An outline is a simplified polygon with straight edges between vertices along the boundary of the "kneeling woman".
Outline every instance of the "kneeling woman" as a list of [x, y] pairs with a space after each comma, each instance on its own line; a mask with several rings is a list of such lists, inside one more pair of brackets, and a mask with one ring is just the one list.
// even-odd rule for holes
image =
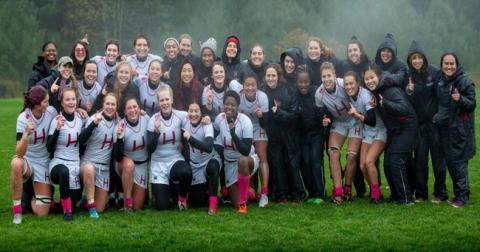
[[147, 129], [148, 150], [151, 155], [150, 180], [152, 187], [153, 196], [155, 203], [155, 208], [159, 210], [165, 210], [171, 208], [171, 199], [177, 200], [177, 203], [180, 210], [184, 210], [188, 208], [187, 199], [187, 194], [191, 184], [192, 176], [192, 172], [190, 167], [182, 155], [180, 150], [182, 121], [187, 117], [187, 112], [181, 111], [173, 110], [173, 93], [171, 87], [160, 87], [157, 94], [160, 111], [152, 116], [149, 121]]
[[79, 141], [79, 136], [84, 122], [76, 111], [77, 105], [76, 92], [72, 89], [66, 89], [60, 93], [61, 113], [51, 123], [47, 140], [47, 147], [48, 151], [53, 157], [49, 165], [50, 179], [52, 184], [60, 186], [60, 192], [61, 204], [63, 209], [65, 222], [73, 220], [72, 207], [81, 196], [80, 172]]
[[22, 206], [20, 203], [23, 189], [23, 183], [26, 179], [30, 189], [32, 181], [29, 179], [33, 174], [33, 185], [36, 201], [34, 202], [27, 202], [28, 204], [32, 203], [32, 208], [34, 213], [40, 216], [48, 215], [50, 209], [51, 195], [51, 189], [49, 177], [48, 167], [50, 160], [46, 145], [46, 136], [49, 131], [50, 123], [57, 114], [55, 108], [49, 106], [49, 98], [48, 91], [41, 86], [34, 86], [25, 96], [23, 112], [18, 116], [16, 129], [17, 135], [16, 150], [16, 154], [11, 163], [12, 168], [11, 175], [11, 181], [14, 217], [13, 224], [20, 224], [22, 219]]
[[387, 129], [387, 141], [384, 159], [384, 163], [385, 175], [391, 189], [391, 199], [397, 201], [402, 204], [412, 204], [412, 193], [408, 181], [406, 169], [406, 162], [413, 149], [417, 127], [417, 120], [414, 110], [403, 91], [398, 83], [387, 75], [381, 75], [380, 69], [375, 65], [370, 65], [365, 72], [364, 77], [365, 86], [373, 93], [377, 101], [377, 107], [384, 122]]
[[184, 152], [188, 157], [189, 162], [192, 169], [192, 187], [189, 196], [189, 201], [192, 206], [206, 206], [207, 196], [209, 204], [208, 215], [215, 215], [217, 212], [217, 197], [220, 163], [220, 158], [216, 153], [213, 148], [214, 133], [212, 124], [203, 124], [201, 121], [202, 117], [200, 104], [195, 101], [188, 106], [188, 117], [182, 122], [183, 137], [189, 143], [184, 147], [189, 147], [188, 151]]
[[117, 133], [115, 141], [113, 154], [117, 163], [117, 170], [121, 178], [125, 196], [124, 209], [126, 213], [130, 213], [134, 210], [138, 210], [143, 207], [147, 190], [148, 156], [146, 145], [147, 126], [150, 118], [148, 115], [141, 115], [139, 103], [135, 97], [131, 97], [126, 100], [124, 109], [125, 118], [121, 120], [117, 126]]
[[247, 214], [247, 196], [250, 179], [250, 175], [253, 174], [259, 165], [259, 159], [255, 153], [252, 145], [253, 137], [253, 127], [249, 118], [242, 113], [238, 113], [238, 109], [240, 102], [240, 96], [234, 91], [230, 90], [225, 93], [224, 100], [224, 112], [220, 113], [215, 120], [214, 127], [218, 134], [215, 145], [219, 152], [223, 152], [226, 185], [233, 203], [238, 209], [238, 213], [243, 214]]
[[86, 147], [82, 160], [81, 169], [80, 173], [85, 187], [87, 201], [90, 217], [95, 218], [99, 217], [96, 211], [103, 212], [106, 206], [108, 198], [108, 193], [110, 186], [110, 172], [109, 167], [113, 143], [113, 136], [115, 133], [116, 121], [115, 116], [117, 109], [117, 99], [111, 92], [104, 97], [102, 110], [91, 116], [86, 123], [87, 127], [83, 129], [79, 137], [81, 145]]

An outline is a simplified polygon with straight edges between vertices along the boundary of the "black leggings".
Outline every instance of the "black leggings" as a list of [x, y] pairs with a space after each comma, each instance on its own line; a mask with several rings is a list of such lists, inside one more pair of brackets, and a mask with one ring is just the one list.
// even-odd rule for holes
[[182, 160], [183, 161], [177, 161], [172, 167], [170, 173], [169, 181], [169, 185], [159, 184], [152, 184], [152, 193], [155, 200], [155, 208], [158, 210], [165, 210], [170, 209], [172, 204], [172, 199], [176, 201], [179, 195], [186, 196], [190, 188], [191, 183], [192, 179], [192, 172], [189, 164]]
[[61, 199], [66, 199], [70, 197], [71, 198], [72, 206], [75, 206], [76, 202], [81, 198], [82, 190], [80, 189], [70, 189], [69, 178], [69, 170], [65, 165], [59, 164], [55, 166], [51, 169], [50, 176], [51, 181], [55, 184], [58, 184], [60, 189], [60, 195]]
[[206, 169], [207, 182], [205, 183], [193, 185], [191, 186], [188, 199], [190, 206], [195, 207], [200, 207], [207, 206], [208, 202], [208, 196], [216, 196], [218, 191], [219, 175], [220, 163], [215, 159], [211, 159], [208, 163]]

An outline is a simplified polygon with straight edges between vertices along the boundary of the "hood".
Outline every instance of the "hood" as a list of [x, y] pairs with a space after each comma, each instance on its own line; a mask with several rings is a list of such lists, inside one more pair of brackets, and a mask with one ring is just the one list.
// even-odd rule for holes
[[428, 66], [429, 65], [428, 62], [426, 55], [426, 51], [422, 43], [418, 41], [414, 40], [413, 40], [408, 51], [407, 62], [409, 69], [413, 69], [413, 66], [411, 65], [410, 58], [414, 53], [418, 53], [422, 55], [424, 58], [424, 63], [423, 67], [425, 70]]
[[284, 66], [284, 62], [285, 56], [289, 56], [294, 60], [296, 69], [299, 65], [300, 65], [304, 64], [303, 59], [303, 53], [301, 49], [297, 47], [290, 47], [292, 48], [288, 48], [281, 54], [280, 59], [280, 64], [283, 70], [285, 71]]
[[[391, 66], [396, 60], [397, 56], [397, 45], [393, 35], [389, 33], [387, 33], [383, 40], [380, 44], [377, 50], [375, 59], [375, 63], [381, 67], [383, 70], [385, 65], [385, 67]], [[391, 50], [393, 55], [392, 59], [388, 64], [384, 64], [381, 60], [380, 55], [382, 49], [385, 49], [383, 48], [387, 48]]]
[[[241, 46], [240, 41], [238, 37], [234, 35], [232, 35], [226, 38], [222, 52], [222, 61], [226, 64], [238, 64], [240, 61], [241, 50]], [[230, 39], [236, 39], [237, 43], [237, 52], [236, 56], [232, 62], [230, 63], [228, 63], [228, 59], [226, 53], [227, 46]]]
[[[34, 65], [33, 64], [32, 70], [37, 71], [47, 76], [50, 74], [50, 69], [46, 62], [45, 63], [45, 58], [42, 56], [38, 56], [37, 61]], [[56, 61], [55, 64], [56, 66]]]

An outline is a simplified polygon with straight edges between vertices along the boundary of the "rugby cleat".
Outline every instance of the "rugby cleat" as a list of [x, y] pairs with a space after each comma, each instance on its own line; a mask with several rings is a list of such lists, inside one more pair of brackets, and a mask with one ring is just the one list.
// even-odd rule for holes
[[70, 212], [65, 212], [63, 215], [63, 219], [68, 222], [73, 220], [73, 214]]
[[238, 209], [238, 214], [247, 214], [248, 212], [247, 205], [245, 204], [240, 204], [239, 208]]
[[263, 193], [260, 197], [259, 203], [259, 207], [263, 207], [262, 208], [267, 206], [269, 202], [268, 196], [264, 194]]
[[90, 218], [99, 219], [100, 216], [99, 215], [97, 211], [96, 212], [96, 208], [89, 208], [89, 214]]
[[22, 223], [22, 214], [17, 214], [19, 213], [15, 214], [14, 213], [13, 220], [13, 224], [16, 224], [17, 225]]

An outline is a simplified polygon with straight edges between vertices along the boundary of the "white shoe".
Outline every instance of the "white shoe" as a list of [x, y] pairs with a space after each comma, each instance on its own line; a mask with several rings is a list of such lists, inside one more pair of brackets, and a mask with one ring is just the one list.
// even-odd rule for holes
[[14, 214], [13, 219], [13, 224], [17, 224], [17, 225], [22, 223], [22, 214]]
[[259, 207], [263, 207], [262, 208], [267, 206], [268, 204], [268, 196], [264, 194], [262, 194], [259, 201]]

